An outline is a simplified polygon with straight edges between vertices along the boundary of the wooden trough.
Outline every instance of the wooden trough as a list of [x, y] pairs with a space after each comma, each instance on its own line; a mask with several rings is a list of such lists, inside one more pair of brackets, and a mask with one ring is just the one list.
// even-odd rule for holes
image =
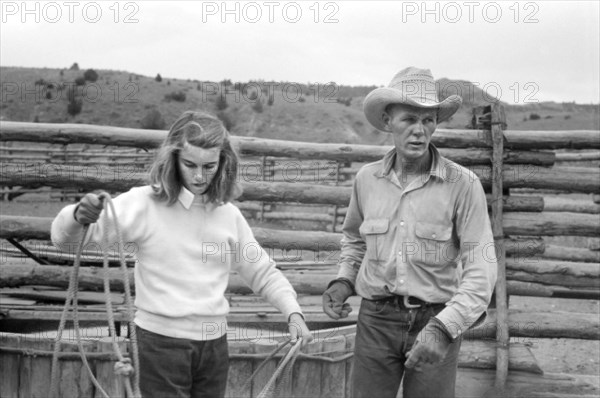
[[[355, 334], [355, 325], [315, 331], [315, 340], [302, 350], [293, 367], [290, 378], [281, 391], [280, 397], [340, 398], [351, 397], [349, 380], [352, 371]], [[0, 333], [0, 396], [8, 398], [47, 398], [51, 372], [51, 362], [54, 339], [40, 334], [29, 335], [6, 333]], [[248, 382], [251, 376], [266, 358], [285, 338], [284, 334], [271, 330], [245, 332], [240, 327], [229, 335], [230, 368], [228, 377], [226, 398], [249, 398], [257, 396], [272, 376], [278, 363], [285, 351], [275, 356]], [[568, 375], [544, 374], [525, 344], [516, 343], [511, 345], [509, 356], [509, 372], [508, 387], [517, 389], [523, 397], [556, 397], [555, 393], [597, 394], [600, 390], [586, 379]], [[483, 392], [492, 387], [495, 364], [495, 345], [492, 341], [464, 340], [462, 346], [459, 361], [459, 370], [456, 394], [457, 398], [480, 397]], [[74, 339], [63, 339], [59, 362], [60, 372], [59, 396], [63, 398], [95, 398], [100, 397], [81, 361]], [[102, 387], [112, 398], [125, 397], [122, 382], [113, 370], [116, 358], [112, 350], [112, 337], [86, 337], [83, 344], [94, 375]], [[128, 341], [122, 337], [115, 337], [123, 350], [127, 351]]]

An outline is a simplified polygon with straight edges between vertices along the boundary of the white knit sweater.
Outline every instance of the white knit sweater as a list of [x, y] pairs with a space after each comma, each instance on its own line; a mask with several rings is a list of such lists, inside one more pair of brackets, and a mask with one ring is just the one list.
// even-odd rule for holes
[[[137, 261], [135, 269], [136, 309], [135, 323], [140, 327], [165, 336], [198, 340], [209, 340], [218, 338], [227, 332], [226, 315], [229, 311], [229, 305], [224, 295], [228, 282], [230, 270], [237, 271], [249, 286], [283, 313], [287, 319], [292, 312], [301, 312], [293, 287], [276, 267], [273, 261], [257, 242], [247, 222], [237, 207], [229, 203], [217, 206], [183, 188], [177, 202], [172, 207], [151, 198], [152, 190], [150, 186], [136, 187], [118, 196], [113, 200], [125, 244], [132, 243], [136, 251]], [[53, 243], [60, 249], [75, 247], [81, 236], [83, 228], [74, 218], [75, 205], [69, 205], [62, 209], [53, 222], [51, 234]], [[90, 225], [87, 242], [101, 243], [103, 228], [102, 217], [97, 223]], [[109, 241], [114, 250], [117, 240], [113, 227]]]

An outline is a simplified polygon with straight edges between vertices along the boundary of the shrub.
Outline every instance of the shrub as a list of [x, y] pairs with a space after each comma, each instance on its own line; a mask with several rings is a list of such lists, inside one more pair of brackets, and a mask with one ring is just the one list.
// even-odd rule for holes
[[87, 69], [84, 73], [84, 75], [83, 76], [86, 81], [95, 82], [96, 82], [99, 76], [97, 72], [92, 69]]
[[257, 100], [252, 106], [252, 108], [255, 112], [260, 113], [264, 112], [263, 111], [263, 105], [261, 100]]
[[36, 80], [34, 84], [36, 86], [40, 85], [44, 86], [46, 85], [46, 81], [42, 78], [41, 78], [37, 80]]
[[235, 126], [235, 123], [227, 113], [221, 111], [216, 113], [217, 118], [219, 118], [223, 123], [226, 129], [229, 131]]
[[168, 94], [166, 94], [165, 97], [166, 100], [171, 100], [179, 102], [185, 102], [186, 100], [186, 94], [182, 91], [175, 91]]
[[535, 113], [531, 113], [529, 117], [529, 120], [539, 120], [541, 118], [540, 115], [539, 115]]
[[258, 97], [258, 96], [257, 92], [253, 90], [249, 93], [248, 98], [251, 101], [255, 101]]
[[151, 109], [140, 121], [141, 126], [143, 129], [160, 130], [165, 128], [166, 124], [164, 119], [160, 112], [156, 109]]
[[570, 119], [571, 117], [571, 115], [565, 115], [564, 118], [566, 120]]
[[79, 67], [77, 62], [73, 63], [71, 67], [70, 66], [69, 70], [79, 71]]
[[227, 101], [225, 95], [221, 94], [218, 98], [216, 102], [216, 106], [217, 110], [221, 111], [227, 108], [228, 106]]
[[297, 100], [301, 103], [304, 103], [306, 100], [304, 96], [302, 96]]
[[74, 99], [73, 101], [69, 101], [67, 108], [67, 111], [69, 115], [74, 116], [80, 113], [82, 109], [82, 102], [83, 101]]
[[86, 79], [82, 76], [79, 77], [75, 79], [75, 83], [77, 86], [81, 86], [85, 85]]
[[157, 74], [155, 78], [155, 81], [158, 82], [162, 82], [162, 78], [160, 74]]

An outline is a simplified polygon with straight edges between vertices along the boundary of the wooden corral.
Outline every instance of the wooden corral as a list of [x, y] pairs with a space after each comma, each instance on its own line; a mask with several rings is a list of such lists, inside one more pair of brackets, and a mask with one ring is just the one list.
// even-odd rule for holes
[[[600, 299], [600, 252], [582, 248], [567, 248], [543, 243], [546, 236], [600, 238], [600, 204], [593, 201], [574, 201], [548, 196], [545, 191], [600, 195], [600, 168], [557, 166], [555, 149], [600, 150], [600, 131], [509, 131], [504, 132], [502, 179], [502, 227], [505, 237], [507, 291], [508, 295]], [[234, 137], [234, 142], [242, 156], [241, 181], [245, 193], [236, 203], [252, 221], [292, 220], [314, 225], [301, 230], [253, 227], [257, 241], [279, 260], [278, 265], [297, 291], [310, 327], [340, 326], [357, 321], [355, 311], [342, 324], [329, 319], [321, 312], [320, 295], [337, 272], [335, 261], [340, 248], [340, 228], [350, 196], [352, 178], [361, 165], [381, 158], [390, 148], [361, 145], [320, 144]], [[50, 189], [59, 193], [62, 200], [72, 200], [95, 188], [117, 193], [147, 182], [146, 167], [151, 152], [163, 141], [166, 132], [98, 126], [5, 122], [0, 122], [0, 140], [11, 145], [3, 147], [0, 183], [4, 193]], [[0, 312], [4, 325], [26, 325], [36, 333], [56, 324], [64, 299], [73, 253], [60, 253], [48, 247], [50, 218], [0, 215], [0, 237], [27, 246], [35, 259], [42, 258], [45, 264], [15, 255], [17, 249], [6, 243], [0, 249], [2, 260], [0, 279]], [[352, 356], [339, 361], [328, 361], [307, 357], [311, 353], [344, 356], [352, 347], [354, 331], [351, 326], [327, 332], [330, 339], [319, 339], [305, 351], [306, 357], [299, 360], [292, 385], [296, 396], [347, 396], [347, 383], [333, 386], [331, 380], [347, 380]], [[496, 310], [491, 308], [487, 322], [467, 334], [461, 354], [458, 396], [476, 396], [491, 384], [496, 363]], [[508, 309], [508, 331], [513, 338], [574, 338], [596, 340], [600, 338], [600, 321], [578, 313], [519, 312]], [[432, 140], [445, 156], [472, 170], [482, 180], [490, 207], [501, 198], [492, 196], [492, 142], [489, 130], [442, 130], [437, 130]], [[552, 396], [551, 390], [566, 391], [571, 388], [598, 392], [579, 379], [561, 375], [544, 375], [526, 345], [510, 344], [508, 383], [523, 389], [523, 379], [529, 377], [539, 396]], [[228, 290], [231, 324], [280, 327], [285, 322], [277, 311], [253, 295], [237, 275], [232, 273]], [[261, 385], [237, 391], [264, 355], [274, 348], [276, 341], [253, 342], [231, 339], [232, 363], [228, 396], [255, 396]], [[102, 259], [97, 249], [90, 246], [79, 276], [83, 303], [80, 314], [82, 322], [95, 323], [103, 321], [102, 273], [97, 262]], [[33, 365], [30, 356], [17, 350], [2, 351], [3, 368], [25, 375]], [[122, 278], [117, 269], [111, 269], [110, 278], [117, 321], [125, 321]], [[2, 348], [29, 348], [28, 336], [2, 334]], [[38, 149], [11, 143], [28, 142], [64, 145], [59, 149]], [[12, 377], [2, 375], [3, 391], [15, 391]], [[559, 155], [568, 160], [597, 159], [590, 155], [580, 157]], [[266, 366], [262, 381], [274, 370], [275, 363]], [[122, 159], [134, 160], [136, 167], [122, 167]], [[92, 397], [93, 387], [77, 394]], [[97, 352], [100, 343], [93, 342], [89, 350]], [[357, 297], [350, 300], [357, 309]], [[39, 329], [30, 328], [33, 320]], [[79, 146], [80, 153], [70, 147]]]

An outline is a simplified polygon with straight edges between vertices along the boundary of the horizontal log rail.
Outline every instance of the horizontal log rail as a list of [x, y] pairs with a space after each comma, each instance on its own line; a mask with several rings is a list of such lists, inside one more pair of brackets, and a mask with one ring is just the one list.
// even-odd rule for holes
[[[342, 234], [329, 232], [315, 231], [304, 231], [282, 230], [253, 227], [253, 232], [259, 244], [266, 248], [273, 248], [287, 250], [304, 250], [318, 252], [334, 252], [340, 250]], [[53, 219], [49, 217], [35, 217], [0, 215], [0, 238], [4, 239], [11, 238], [22, 240], [49, 240], [51, 223]], [[537, 238], [506, 239], [507, 246], [506, 250], [508, 255], [519, 257], [533, 256], [544, 252], [544, 244], [542, 239]]]
[[[558, 262], [550, 261], [539, 261], [525, 265], [513, 261], [507, 261], [507, 280], [521, 283], [538, 285], [541, 289], [549, 289], [560, 288], [567, 292], [572, 289], [593, 292], [596, 296], [600, 296], [600, 279], [598, 275], [599, 269], [598, 264]], [[8, 261], [0, 266], [0, 287], [17, 287], [27, 285], [46, 285], [67, 288], [72, 267], [56, 265], [39, 265], [27, 260], [22, 261]], [[294, 287], [298, 294], [322, 294], [325, 290], [329, 281], [336, 278], [337, 266], [323, 266], [307, 270], [305, 266], [300, 269], [287, 268], [281, 271]], [[102, 291], [103, 287], [103, 279], [104, 271], [99, 267], [85, 267], [80, 270], [79, 284], [82, 290]], [[231, 272], [227, 292], [233, 294], [252, 294], [251, 290], [236, 272]], [[116, 293], [124, 290], [122, 272], [117, 268], [110, 268], [108, 272], [111, 287]], [[528, 295], [535, 295], [535, 289], [531, 289]], [[133, 288], [133, 274], [130, 282]], [[133, 269], [128, 270], [133, 273]]]
[[[165, 131], [79, 124], [59, 124], [0, 121], [0, 141], [42, 142], [68, 144], [75, 143], [122, 146], [142, 148], [157, 148], [167, 135]], [[238, 145], [242, 154], [257, 156], [265, 155], [298, 158], [368, 161], [381, 157], [381, 147], [364, 145], [330, 144], [322, 144], [264, 139], [249, 137], [233, 137], [234, 143]], [[557, 149], [561, 148], [582, 149], [600, 149], [600, 130], [546, 131], [512, 131], [508, 130], [504, 132], [505, 148], [518, 149]], [[437, 129], [431, 141], [439, 147], [458, 148], [471, 147], [492, 148], [490, 132], [485, 130], [459, 130]]]
[[585, 248], [579, 248], [551, 245], [545, 245], [545, 249], [541, 256], [545, 258], [583, 262], [600, 263], [600, 251], [596, 251]]
[[[123, 192], [135, 186], [145, 185], [149, 175], [129, 166], [106, 167], [44, 164], [26, 164], [0, 163], [0, 186], [18, 186], [30, 188], [44, 186], [56, 188], [76, 188], [84, 190], [106, 189]], [[272, 182], [258, 181], [255, 175], [240, 174], [237, 179], [245, 190], [240, 200], [249, 200], [277, 202], [318, 203], [348, 206], [352, 187], [345, 187], [294, 182], [293, 177], [287, 182]], [[558, 188], [567, 191], [590, 193], [600, 193], [600, 169], [588, 168], [547, 168], [522, 165], [505, 167], [503, 171], [505, 187]], [[487, 166], [473, 167], [473, 170], [479, 177], [484, 187], [489, 187], [491, 168]], [[456, 180], [470, 177], [463, 174], [456, 174]]]

